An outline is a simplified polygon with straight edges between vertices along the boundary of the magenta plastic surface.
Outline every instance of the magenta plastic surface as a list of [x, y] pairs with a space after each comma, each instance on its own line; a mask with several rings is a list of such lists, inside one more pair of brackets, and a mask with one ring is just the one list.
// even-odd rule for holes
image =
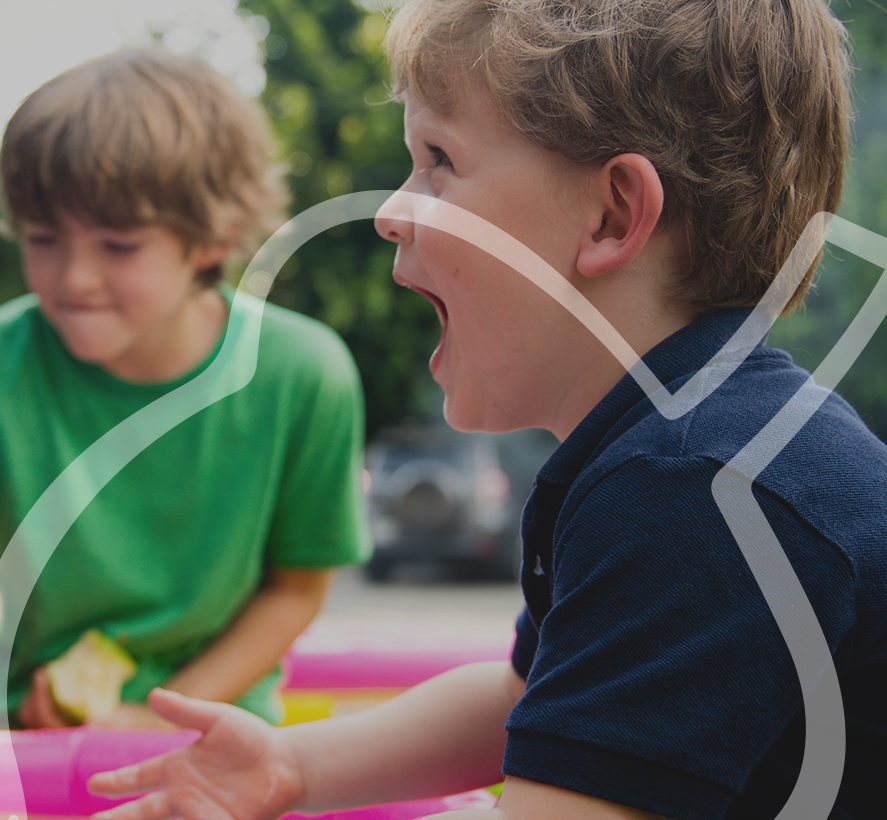
[[[102, 798], [87, 792], [86, 782], [92, 774], [143, 760], [184, 746], [198, 738], [200, 733], [192, 731], [126, 731], [83, 727], [70, 729], [12, 732], [13, 747], [27, 807], [29, 813], [56, 816], [79, 816], [89, 814], [125, 801]], [[0, 776], [0, 801], [4, 793], [4, 785], [16, 772], [1, 771]]]
[[[191, 731], [128, 731], [82, 727], [74, 729], [12, 732], [13, 746], [29, 813], [59, 817], [84, 816], [127, 801], [106, 799], [89, 793], [85, 785], [91, 775], [140, 761], [181, 747], [197, 739], [199, 733]], [[496, 799], [488, 792], [480, 790], [462, 795], [343, 811], [313, 816], [313, 820], [412, 820], [435, 813], [463, 808], [492, 808]], [[0, 813], [14, 810], [12, 782], [18, 776], [15, 771], [0, 767]], [[306, 818], [305, 814], [289, 814], [288, 818]]]
[[344, 689], [407, 688], [458, 666], [479, 661], [501, 661], [510, 659], [513, 636], [481, 635], [471, 642], [435, 639], [374, 632], [359, 633], [352, 630], [346, 635], [326, 634], [309, 631], [294, 643], [285, 659], [285, 687], [289, 689]]
[[[13, 744], [18, 773], [11, 768], [13, 762], [0, 758], [0, 814], [17, 810], [13, 785], [20, 775], [27, 809], [32, 814], [62, 817], [84, 816], [124, 802], [91, 795], [85, 786], [91, 774], [111, 770], [179, 748], [195, 740], [200, 734], [192, 731], [129, 731], [83, 727], [74, 729], [12, 732]], [[476, 635], [469, 641], [443, 636], [388, 634], [378, 631], [356, 632], [352, 625], [347, 632], [308, 632], [295, 643], [285, 659], [285, 685], [291, 689], [404, 689], [458, 666], [478, 661], [508, 660], [514, 635]], [[464, 808], [493, 808], [496, 799], [485, 790], [462, 795], [315, 815], [313, 820], [411, 820], [436, 813]], [[306, 816], [292, 813], [292, 820]]]

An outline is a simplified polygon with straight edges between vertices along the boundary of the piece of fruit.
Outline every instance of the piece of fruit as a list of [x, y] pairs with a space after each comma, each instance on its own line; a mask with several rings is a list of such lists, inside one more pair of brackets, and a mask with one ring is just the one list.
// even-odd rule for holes
[[51, 698], [58, 713], [66, 719], [78, 724], [92, 722], [109, 718], [119, 706], [123, 684], [135, 675], [137, 664], [127, 652], [113, 639], [96, 629], [89, 629], [64, 654], [46, 666]]

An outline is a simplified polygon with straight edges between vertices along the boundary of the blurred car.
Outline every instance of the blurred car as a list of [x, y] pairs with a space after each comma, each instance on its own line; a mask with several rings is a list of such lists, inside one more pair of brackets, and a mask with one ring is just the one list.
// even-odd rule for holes
[[558, 444], [552, 435], [542, 430], [528, 430], [499, 435], [458, 433], [443, 425], [407, 424], [383, 431], [367, 450], [367, 491], [375, 552], [365, 571], [372, 580], [385, 580], [396, 565], [434, 562], [448, 565], [467, 574], [499, 579], [517, 579], [520, 566], [520, 515], [538, 471]]

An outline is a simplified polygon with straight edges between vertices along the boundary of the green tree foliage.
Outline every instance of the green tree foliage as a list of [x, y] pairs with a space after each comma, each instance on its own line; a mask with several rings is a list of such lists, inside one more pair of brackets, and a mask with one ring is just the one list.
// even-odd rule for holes
[[[353, 191], [397, 188], [410, 172], [410, 159], [403, 142], [402, 106], [388, 100], [388, 71], [380, 50], [386, 22], [382, 13], [371, 13], [347, 0], [241, 0], [241, 10], [266, 18], [270, 26], [265, 41], [267, 84], [263, 96], [277, 133], [281, 157], [287, 162], [294, 214], [332, 197]], [[368, 435], [410, 412], [417, 413], [427, 382], [426, 363], [439, 335], [439, 325], [431, 305], [394, 285], [391, 274], [395, 247], [380, 240], [369, 220], [337, 227], [308, 242], [282, 270], [269, 300], [319, 318], [339, 332], [351, 348], [363, 377], [367, 398]]]
[[[855, 143], [845, 177], [844, 196], [838, 215], [883, 236], [887, 236], [887, 8], [870, 0], [833, 0], [831, 7], [850, 32], [854, 49]], [[828, 247], [804, 308], [777, 323], [769, 339], [773, 345], [787, 349], [801, 366], [814, 370], [844, 332], [870, 293], [883, 270], [846, 252]], [[837, 388], [847, 398], [882, 439], [887, 440], [887, 370], [883, 364], [887, 347], [887, 325], [886, 321]]]
[[10, 240], [4, 238], [0, 234], [0, 304], [25, 292], [25, 288], [22, 278], [20, 257], [17, 244]]

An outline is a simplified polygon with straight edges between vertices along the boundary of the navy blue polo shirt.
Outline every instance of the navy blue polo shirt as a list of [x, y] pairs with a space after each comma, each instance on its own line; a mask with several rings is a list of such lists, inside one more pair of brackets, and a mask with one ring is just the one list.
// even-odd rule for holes
[[[758, 346], [725, 382], [693, 410], [673, 422], [661, 416], [630, 376], [625, 376], [558, 449], [539, 474], [523, 518], [525, 610], [520, 619], [512, 662], [528, 688], [510, 716], [503, 772], [675, 818], [774, 818], [791, 794], [802, 762], [805, 736], [803, 698], [791, 655], [759, 588], [711, 493], [713, 476], [787, 403], [809, 376], [784, 352]], [[847, 736], [845, 771], [833, 818], [883, 818], [887, 801], [887, 450], [844, 400], [833, 394], [756, 480], [752, 490], [809, 598], [830, 648], [842, 688]], [[709, 362], [748, 315], [746, 311], [723, 311], [703, 317], [658, 345], [643, 359], [672, 393]]]

